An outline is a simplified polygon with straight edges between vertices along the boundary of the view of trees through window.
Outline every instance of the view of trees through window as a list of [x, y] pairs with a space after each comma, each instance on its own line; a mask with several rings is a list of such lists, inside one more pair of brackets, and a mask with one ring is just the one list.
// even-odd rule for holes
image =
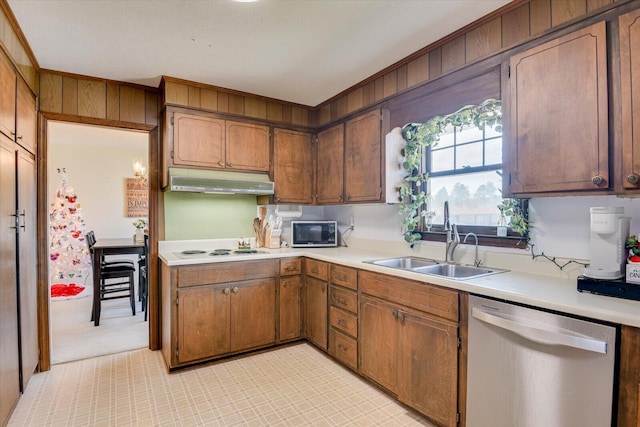
[[458, 127], [449, 126], [436, 145], [425, 151], [426, 163], [430, 178], [427, 189], [431, 195], [428, 210], [431, 214], [433, 224], [443, 224], [443, 209], [444, 201], [449, 200], [450, 221], [462, 225], [496, 226], [500, 215], [498, 207], [502, 200], [502, 178], [501, 174], [502, 164], [502, 135], [499, 127], [486, 126], [484, 130], [474, 126]]

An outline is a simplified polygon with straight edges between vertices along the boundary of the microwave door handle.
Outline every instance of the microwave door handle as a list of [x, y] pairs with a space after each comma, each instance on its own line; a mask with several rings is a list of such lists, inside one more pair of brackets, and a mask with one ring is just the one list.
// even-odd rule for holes
[[584, 337], [565, 334], [555, 331], [524, 323], [514, 321], [498, 315], [488, 313], [475, 306], [472, 310], [472, 316], [481, 321], [512, 332], [528, 340], [538, 343], [548, 345], [559, 345], [602, 354], [607, 354], [607, 343], [602, 341]]

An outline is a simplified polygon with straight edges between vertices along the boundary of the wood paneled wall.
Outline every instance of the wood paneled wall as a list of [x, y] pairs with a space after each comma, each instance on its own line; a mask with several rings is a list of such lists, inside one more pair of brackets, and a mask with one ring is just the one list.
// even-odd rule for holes
[[221, 113], [231, 114], [248, 118], [264, 120], [271, 122], [299, 126], [310, 127], [309, 121], [311, 108], [309, 107], [254, 95], [182, 80], [164, 76], [160, 88], [163, 98], [162, 104], [193, 108]]
[[360, 109], [374, 105], [398, 94], [499, 52], [525, 42], [566, 24], [610, 7], [616, 3], [624, 3], [630, 0], [516, 0], [503, 8], [483, 18], [404, 59], [318, 106], [311, 114], [311, 125], [317, 127], [329, 124]]
[[157, 89], [117, 82], [44, 70], [40, 71], [40, 101], [39, 108], [41, 112], [56, 113], [68, 115], [148, 125], [154, 126], [158, 124], [159, 106], [159, 93]]

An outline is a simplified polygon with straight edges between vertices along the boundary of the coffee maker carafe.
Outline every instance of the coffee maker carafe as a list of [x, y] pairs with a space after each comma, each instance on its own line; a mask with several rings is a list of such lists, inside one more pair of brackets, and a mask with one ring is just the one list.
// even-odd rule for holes
[[625, 243], [629, 234], [630, 222], [630, 217], [623, 217], [624, 207], [591, 207], [590, 212], [590, 253], [591, 257], [589, 266], [585, 268], [584, 275], [592, 278], [610, 280], [619, 279], [625, 275], [626, 254]]

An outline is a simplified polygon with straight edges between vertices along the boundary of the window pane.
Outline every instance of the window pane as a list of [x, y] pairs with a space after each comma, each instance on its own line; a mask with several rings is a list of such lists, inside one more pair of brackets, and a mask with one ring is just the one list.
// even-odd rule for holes
[[497, 136], [501, 136], [502, 134], [502, 132], [498, 132], [495, 130], [496, 126], [491, 127], [489, 126], [485, 126], [485, 138], [491, 138]]
[[448, 147], [454, 145], [454, 127], [450, 125], [449, 125], [444, 129], [444, 133], [440, 135], [440, 138], [436, 146], [438, 148]]
[[502, 138], [498, 138], [494, 139], [488, 140], [485, 143], [485, 165], [495, 165], [502, 164]]
[[497, 206], [502, 200], [501, 190], [502, 186], [502, 177], [495, 171], [482, 172], [440, 177], [430, 178], [429, 183], [431, 193], [430, 210], [435, 212], [434, 224], [443, 224], [443, 209], [444, 201], [449, 200], [450, 221], [457, 224], [470, 225], [496, 226], [499, 215]]
[[482, 142], [475, 142], [456, 147], [457, 148], [456, 169], [462, 169], [466, 167], [479, 167], [483, 166], [483, 152]]
[[431, 172], [438, 172], [450, 170], [454, 169], [454, 152], [453, 148], [449, 148], [442, 150], [436, 150], [432, 151], [431, 157], [432, 161], [431, 166]]
[[466, 142], [482, 140], [483, 138], [483, 131], [478, 128], [474, 125], [470, 126], [466, 126], [462, 128], [463, 129], [458, 128], [458, 134], [456, 140], [457, 144]]

